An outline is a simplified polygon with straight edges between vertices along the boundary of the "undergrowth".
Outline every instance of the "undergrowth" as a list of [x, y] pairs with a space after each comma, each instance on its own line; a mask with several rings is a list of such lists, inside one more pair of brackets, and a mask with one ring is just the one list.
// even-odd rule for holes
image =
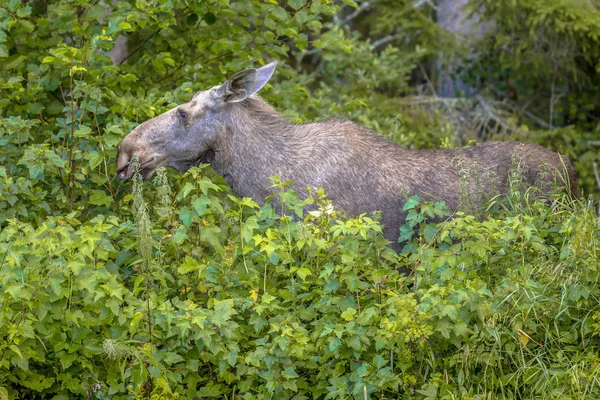
[[[388, 248], [376, 215], [346, 219], [320, 190], [304, 201], [289, 189], [289, 183], [273, 180], [278, 192], [278, 207], [260, 206], [251, 199], [223, 196], [224, 184], [207, 176], [205, 168], [193, 168], [173, 191], [163, 170], [150, 186], [135, 176], [132, 195], [124, 198], [120, 217], [100, 215], [82, 223], [75, 214], [48, 218], [37, 227], [11, 218], [0, 235], [0, 398], [192, 398], [263, 399], [272, 398], [441, 399], [552, 398], [591, 399], [600, 397], [598, 342], [600, 327], [597, 218], [591, 206], [558, 193], [542, 199], [515, 190], [506, 198], [494, 198], [484, 218], [461, 211], [451, 215], [443, 203], [423, 202], [415, 196], [406, 201], [407, 224], [400, 231], [405, 250], [399, 256]], [[409, 276], [398, 273], [397, 267], [413, 271]]]

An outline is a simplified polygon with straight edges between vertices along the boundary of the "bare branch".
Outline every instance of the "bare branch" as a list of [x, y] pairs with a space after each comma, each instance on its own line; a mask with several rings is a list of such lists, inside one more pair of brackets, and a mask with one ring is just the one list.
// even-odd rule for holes
[[395, 40], [399, 38], [400, 38], [401, 34], [399, 33], [395, 33], [397, 34], [390, 35], [378, 40], [374, 41], [372, 44], [372, 48], [377, 48]]
[[527, 110], [522, 110], [522, 112], [525, 116], [534, 121], [543, 128], [550, 129], [550, 125], [546, 122], [540, 118], [534, 115], [534, 114]]
[[535, 122], [541, 127], [546, 129], [550, 129], [550, 125], [545, 121], [541, 118], [535, 115], [526, 109], [525, 106], [517, 104], [514, 100], [504, 94], [498, 89], [495, 86], [491, 85], [488, 88], [495, 94], [500, 97], [506, 102], [510, 103], [514, 112], [519, 113], [524, 115]]
[[359, 16], [362, 12], [367, 11], [369, 11], [371, 7], [371, 3], [369, 2], [363, 2], [361, 5], [350, 14], [338, 23], [341, 25], [347, 24], [348, 23]]

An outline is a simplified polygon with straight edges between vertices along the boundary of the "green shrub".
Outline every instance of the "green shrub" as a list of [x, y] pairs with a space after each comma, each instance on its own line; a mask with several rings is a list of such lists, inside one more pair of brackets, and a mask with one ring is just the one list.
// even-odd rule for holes
[[[193, 169], [177, 180], [162, 170], [149, 185], [136, 178], [132, 184], [114, 180], [117, 142], [135, 125], [189, 98], [193, 92], [220, 82], [232, 72], [272, 59], [287, 60], [278, 70], [279, 81], [263, 94], [296, 122], [341, 114], [388, 135], [395, 142], [416, 147], [449, 147], [457, 129], [441, 114], [416, 111], [395, 96], [410, 91], [414, 66], [449, 44], [431, 22], [431, 9], [410, 10], [412, 3], [381, 0], [372, 21], [383, 18], [376, 35], [396, 34], [396, 21], [412, 22], [406, 32], [424, 45], [415, 52], [410, 40], [402, 47], [374, 48], [340, 23], [337, 3], [327, 0], [254, 1], [118, 1], [109, 9], [96, 2], [73, 0], [11, 2], [0, 4], [0, 356], [0, 398], [172, 399], [201, 397], [257, 399], [412, 398], [599, 398], [598, 379], [598, 227], [593, 208], [554, 194], [544, 201], [515, 190], [507, 199], [493, 199], [488, 208], [468, 207], [451, 216], [444, 205], [410, 198], [406, 204], [407, 221], [399, 233], [405, 250], [398, 256], [387, 247], [376, 214], [346, 219], [319, 190], [303, 201], [283, 181], [276, 179], [277, 207], [233, 196], [222, 180], [205, 166]], [[572, 156], [586, 152], [579, 127], [545, 131], [541, 138]], [[129, 38], [131, 53], [125, 62], [115, 66], [105, 53], [120, 35]], [[575, 161], [588, 188], [594, 182], [589, 153]], [[410, 277], [397, 273], [397, 268], [414, 271]], [[318, 64], [305, 65], [314, 56]]]
[[[172, 198], [164, 174], [145, 194], [140, 181], [134, 181], [131, 218], [100, 215], [84, 223], [71, 216], [49, 217], [38, 227], [11, 218], [0, 236], [2, 302], [0, 331], [5, 340], [0, 346], [2, 357], [0, 381], [11, 397], [91, 396], [97, 398], [211, 397], [274, 398], [365, 398], [533, 397], [594, 398], [598, 393], [598, 268], [596, 219], [589, 205], [573, 204], [557, 194], [552, 202], [509, 196], [486, 220], [459, 213], [451, 220], [436, 224], [434, 217], [449, 216], [443, 204], [408, 201], [405, 208], [409, 214], [403, 238], [410, 252], [399, 257], [388, 249], [375, 215], [344, 219], [320, 191], [303, 201], [283, 181], [273, 181], [279, 189], [279, 209], [231, 196], [222, 198], [223, 184], [209, 179], [202, 169], [193, 169], [184, 176], [185, 183]], [[415, 272], [408, 278], [396, 272], [395, 267], [407, 267]]]

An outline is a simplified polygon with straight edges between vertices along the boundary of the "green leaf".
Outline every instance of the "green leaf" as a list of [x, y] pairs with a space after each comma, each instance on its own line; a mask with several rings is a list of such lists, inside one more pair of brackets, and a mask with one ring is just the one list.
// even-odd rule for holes
[[204, 194], [199, 197], [193, 198], [192, 201], [192, 205], [194, 209], [199, 216], [203, 216], [207, 210], [207, 206], [211, 204], [211, 200], [205, 195]]
[[212, 25], [216, 23], [216, 16], [212, 13], [211, 12], [207, 12], [204, 16], [204, 21], [205, 21], [207, 25]]
[[434, 236], [437, 232], [438, 230], [434, 224], [428, 224], [424, 226], [423, 231], [423, 236], [425, 240], [425, 241], [430, 242], [433, 240]]
[[48, 283], [53, 293], [58, 296], [61, 292], [61, 281], [60, 279], [55, 277], [52, 277], [48, 279]]
[[189, 256], [186, 256], [183, 263], [178, 267], [177, 272], [180, 274], [186, 274], [190, 272], [198, 271], [200, 270], [200, 266], [199, 262], [195, 259]]
[[282, 376], [286, 379], [294, 379], [299, 377], [299, 376], [294, 369], [295, 368], [289, 367], [282, 372]]
[[295, 10], [298, 10], [306, 5], [307, 1], [305, 0], [288, 0], [288, 5]]
[[20, 67], [22, 63], [26, 60], [25, 56], [19, 55], [21, 56], [15, 56], [11, 57], [5, 62], [4, 67], [5, 70], [14, 69]]
[[350, 307], [343, 312], [342, 312], [341, 316], [344, 320], [349, 321], [350, 321], [354, 320], [354, 316], [357, 312], [357, 310], [353, 308]]
[[353, 335], [353, 336], [346, 340], [347, 345], [353, 349], [357, 351], [359, 351], [362, 349], [362, 345], [360, 339], [358, 335]]
[[93, 150], [86, 153], [85, 158], [89, 161], [89, 165], [91, 169], [94, 169], [104, 161], [104, 157], [103, 154], [102, 154], [97, 151]]
[[56, 167], [63, 168], [65, 167], [65, 164], [62, 158], [61, 158], [52, 150], [46, 150], [45, 153], [46, 157], [50, 160], [52, 164], [56, 166]]
[[133, 337], [137, 332], [140, 321], [142, 320], [144, 315], [140, 312], [136, 312], [130, 322], [129, 327], [130, 336]]
[[221, 327], [225, 325], [227, 321], [229, 321], [233, 315], [237, 314], [233, 307], [234, 305], [234, 299], [227, 299], [222, 301], [216, 300], [214, 302], [214, 312], [210, 319], [212, 323], [219, 327]]
[[281, 21], [284, 21], [288, 19], [288, 15], [285, 9], [280, 6], [275, 6], [273, 12], [274, 16]]
[[125, 21], [118, 23], [118, 27], [123, 30], [132, 30], [132, 27], [130, 23]]
[[312, 275], [311, 269], [304, 267], [297, 269], [296, 273], [301, 280], [302, 278], [303, 282], [308, 276]]
[[190, 228], [191, 222], [192, 213], [190, 209], [186, 207], [182, 207], [180, 210], [179, 215], [179, 219], [182, 221], [186, 228]]
[[414, 208], [420, 201], [420, 199], [418, 195], [414, 195], [407, 200], [402, 209], [403, 211], [407, 211]]
[[109, 195], [104, 192], [104, 190], [94, 189], [93, 189], [90, 196], [89, 201], [92, 204], [102, 206], [107, 206], [113, 203], [113, 198]]
[[74, 135], [76, 137], [87, 137], [92, 131], [92, 129], [90, 127], [82, 125], [81, 125], [75, 130]]

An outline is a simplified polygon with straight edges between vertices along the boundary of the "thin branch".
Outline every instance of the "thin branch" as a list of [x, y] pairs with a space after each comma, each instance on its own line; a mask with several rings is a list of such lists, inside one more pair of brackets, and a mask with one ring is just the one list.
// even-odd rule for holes
[[384, 45], [389, 43], [401, 37], [401, 33], [395, 33], [397, 34], [390, 35], [378, 40], [374, 41], [372, 45], [373, 48], [377, 48]]
[[550, 129], [550, 125], [545, 121], [541, 118], [535, 115], [526, 109], [526, 105], [519, 105], [512, 99], [504, 94], [494, 86], [490, 85], [489, 88], [493, 93], [502, 98], [502, 100], [508, 102], [512, 105], [515, 112], [521, 113], [527, 117], [535, 122], [543, 128]]
[[551, 129], [550, 125], [546, 122], [540, 118], [534, 115], [534, 114], [527, 110], [522, 110], [522, 112], [525, 116], [534, 121], [539, 125], [544, 128], [549, 129]]
[[137, 52], [153, 37], [163, 29], [161, 28], [160, 28], [155, 31], [139, 45], [130, 53], [120, 61], [118, 65], [122, 65], [123, 63]]
[[[153, 37], [163, 29], [159, 28], [155, 31], [139, 45], [129, 54], [122, 60], [120, 61], [118, 65], [122, 64], [133, 55], [138, 51]], [[188, 13], [188, 8], [186, 7], [176, 14], [175, 17], [176, 18], [180, 16], [186, 16], [189, 12]]]
[[419, 66], [420, 70], [424, 77], [427, 83], [431, 90], [434, 97], [437, 97], [437, 93], [433, 84], [422, 63], [419, 63]]
[[345, 18], [339, 22], [340, 25], [344, 25], [348, 23], [359, 16], [362, 12], [367, 11], [369, 11], [371, 7], [371, 3], [369, 2], [365, 2], [361, 4], [361, 5]]

